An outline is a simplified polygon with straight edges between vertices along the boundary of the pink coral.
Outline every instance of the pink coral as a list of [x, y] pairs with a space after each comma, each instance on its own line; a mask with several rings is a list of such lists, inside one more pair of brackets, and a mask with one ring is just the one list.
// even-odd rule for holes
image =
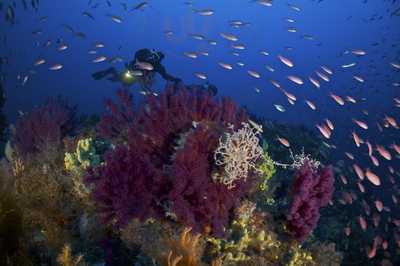
[[319, 210], [328, 204], [332, 196], [334, 189], [334, 178], [332, 168], [330, 165], [320, 170], [313, 168], [308, 161], [305, 161], [302, 167], [297, 170], [294, 177], [294, 181], [292, 185], [292, 194], [293, 198], [287, 217], [287, 225], [289, 230], [298, 241], [300, 242], [304, 241], [307, 237], [316, 227], [320, 216]]

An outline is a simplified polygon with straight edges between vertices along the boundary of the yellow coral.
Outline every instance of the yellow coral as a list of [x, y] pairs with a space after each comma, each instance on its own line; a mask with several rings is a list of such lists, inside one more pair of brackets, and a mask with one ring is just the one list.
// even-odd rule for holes
[[167, 260], [167, 266], [198, 266], [200, 263], [200, 255], [198, 246], [199, 244], [200, 234], [194, 235], [190, 234], [191, 228], [185, 228], [181, 234], [180, 238], [177, 240], [169, 240], [171, 249], [168, 255]]
[[317, 265], [312, 256], [312, 255], [309, 251], [303, 250], [299, 246], [295, 245], [297, 246], [292, 247], [292, 255], [291, 260], [288, 264], [288, 266], [313, 266]]
[[86, 265], [83, 259], [83, 256], [81, 255], [75, 256], [77, 257], [72, 256], [71, 249], [69, 245], [64, 245], [62, 252], [61, 252], [57, 258], [57, 262], [58, 262], [60, 266], [82, 266]]

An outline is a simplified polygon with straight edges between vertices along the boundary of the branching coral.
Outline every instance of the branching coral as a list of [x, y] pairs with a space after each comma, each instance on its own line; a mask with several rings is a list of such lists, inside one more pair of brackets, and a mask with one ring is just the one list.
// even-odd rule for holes
[[308, 251], [300, 249], [301, 248], [297, 246], [293, 246], [291, 251], [292, 253], [291, 259], [289, 263], [288, 262], [288, 266], [316, 266], [318, 265], [313, 258], [311, 253]]
[[266, 231], [266, 229], [256, 224], [255, 217], [257, 217], [257, 213], [255, 213], [255, 204], [247, 201], [244, 201], [240, 207], [236, 211], [236, 217], [231, 224], [228, 231], [227, 239], [208, 237], [207, 240], [210, 246], [208, 250], [214, 256], [219, 256], [222, 260], [224, 265], [235, 265], [240, 262], [249, 261], [253, 258], [262, 256], [271, 263], [277, 262], [281, 257], [281, 250], [283, 250], [281, 243], [277, 240], [272, 232]]
[[218, 147], [215, 152], [214, 157], [216, 164], [224, 166], [225, 174], [221, 175], [214, 175], [213, 177], [214, 181], [222, 183], [230, 188], [234, 187], [234, 182], [239, 179], [246, 179], [250, 171], [257, 169], [256, 164], [257, 160], [259, 160], [263, 154], [263, 150], [259, 143], [259, 136], [261, 132], [257, 127], [252, 127], [247, 123], [242, 123], [242, 128], [232, 133], [225, 133], [225, 139], [220, 138]]
[[93, 196], [106, 220], [123, 226], [133, 218], [138, 218], [143, 221], [151, 217], [165, 218], [169, 217], [199, 232], [210, 228], [212, 234], [224, 234], [224, 227], [228, 224], [230, 212], [252, 185], [252, 173], [248, 173], [250, 177], [246, 179], [235, 180], [235, 188], [229, 189], [223, 184], [213, 182], [212, 173], [220, 170], [214, 165], [213, 156], [218, 144], [218, 138], [228, 130], [228, 125], [233, 125], [235, 130], [248, 118], [243, 110], [239, 110], [232, 101], [226, 99], [218, 101], [207, 93], [183, 88], [177, 91], [173, 88], [167, 88], [159, 97], [149, 96], [141, 107], [133, 124], [129, 129], [128, 145], [120, 145], [106, 155], [105, 164], [89, 171], [87, 181], [95, 186]]
[[40, 153], [30, 159], [23, 162], [18, 171], [14, 171], [16, 200], [22, 211], [23, 222], [26, 229], [30, 229], [33, 234], [33, 239], [44, 239], [50, 248], [56, 250], [60, 248], [65, 242], [69, 242], [70, 233], [67, 229], [71, 226], [76, 214], [77, 207], [72, 193], [70, 180], [64, 175], [63, 171], [62, 154], [55, 152], [51, 149]]
[[134, 116], [133, 99], [131, 94], [126, 90], [118, 90], [117, 95], [119, 99], [119, 105], [108, 99], [105, 104], [108, 112], [102, 116], [100, 121], [97, 126], [99, 136], [111, 141], [115, 140], [117, 141], [126, 141], [128, 131], [129, 127], [133, 124], [134, 120]]
[[57, 258], [57, 262], [58, 262], [60, 266], [84, 266], [87, 264], [84, 262], [83, 255], [79, 255], [75, 257], [72, 254], [70, 245], [65, 245], [62, 250], [62, 251]]
[[190, 233], [191, 228], [185, 228], [182, 232], [180, 238], [177, 240], [170, 240], [169, 245], [171, 248], [166, 259], [166, 265], [171, 266], [197, 266], [200, 264], [201, 250], [200, 245], [199, 247], [200, 234], [194, 235]]
[[333, 184], [334, 180], [332, 168], [331, 166], [325, 167], [319, 170], [315, 168], [306, 160], [301, 168], [296, 171], [292, 187], [292, 202], [287, 215], [287, 228], [299, 242], [302, 242], [312, 231], [317, 225], [320, 216], [319, 211], [320, 208], [326, 206], [329, 202], [332, 196], [334, 188]]
[[76, 193], [79, 198], [86, 198], [89, 196], [90, 190], [83, 182], [82, 177], [86, 171], [90, 167], [94, 167], [98, 166], [101, 162], [101, 157], [99, 153], [98, 146], [104, 143], [97, 142], [91, 138], [86, 138], [79, 140], [76, 146], [76, 151], [73, 153], [66, 152], [64, 159], [65, 169], [71, 172], [72, 176], [73, 186]]
[[11, 140], [11, 142], [20, 157], [24, 157], [45, 150], [49, 147], [58, 147], [62, 138], [73, 130], [74, 126], [74, 122], [75, 109], [69, 106], [65, 100], [59, 98], [57, 99], [51, 99], [44, 105], [21, 117], [17, 122]]

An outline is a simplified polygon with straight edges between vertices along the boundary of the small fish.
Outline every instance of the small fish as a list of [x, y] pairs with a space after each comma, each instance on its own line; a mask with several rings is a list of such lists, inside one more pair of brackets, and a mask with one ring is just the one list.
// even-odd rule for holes
[[320, 88], [320, 84], [319, 81], [311, 77], [309, 77], [310, 82], [317, 88]]
[[354, 141], [357, 147], [361, 147], [360, 146], [362, 142], [362, 141], [358, 135], [353, 131], [352, 134]]
[[330, 93], [330, 97], [334, 99], [336, 103], [342, 106], [344, 105], [344, 100], [339, 96], [332, 93]]
[[360, 49], [354, 49], [356, 50], [352, 50], [351, 53], [353, 53], [353, 54], [358, 56], [362, 56], [366, 55], [366, 52], [364, 50]]
[[302, 79], [298, 77], [293, 75], [290, 75], [286, 77], [288, 78], [288, 79], [298, 85], [302, 85], [304, 83]]
[[56, 64], [52, 65], [49, 69], [49, 70], [55, 71], [59, 70], [63, 68], [63, 65], [61, 64]]
[[293, 62], [289, 59], [281, 55], [278, 55], [278, 59], [284, 64], [289, 67], [293, 67], [294, 66]]
[[365, 231], [367, 230], [367, 223], [364, 217], [360, 216], [359, 217], [359, 223], [362, 230]]
[[232, 44], [232, 46], [231, 47], [238, 50], [244, 50], [245, 48], [246, 47], [242, 44]]
[[214, 10], [210, 9], [204, 9], [200, 10], [192, 10], [196, 13], [202, 16], [210, 16], [214, 14]]
[[400, 69], [400, 63], [393, 62], [389, 63], [391, 64], [391, 66], [397, 69]]
[[319, 77], [323, 80], [327, 82], [331, 81], [330, 80], [329, 77], [322, 73], [318, 71], [314, 72], [316, 73], [318, 77]]
[[228, 70], [232, 70], [233, 69], [232, 65], [225, 63], [221, 62], [217, 63], [223, 68]]
[[189, 58], [195, 59], [199, 56], [194, 52], [184, 52], [184, 55]]
[[353, 122], [359, 126], [361, 128], [365, 130], [369, 129], [368, 128], [368, 125], [364, 122], [360, 120], [353, 119]]
[[188, 35], [194, 39], [199, 40], [203, 40], [206, 38], [202, 35], [198, 34], [190, 34]]
[[263, 50], [262, 51], [261, 49], [260, 54], [267, 56], [269, 56], [269, 53], [267, 51]]
[[353, 78], [361, 83], [365, 82], [364, 81], [364, 79], [362, 77], [355, 75], [354, 74]]
[[328, 119], [326, 117], [325, 121], [330, 130], [334, 131], [332, 130], [334, 130], [334, 126], [332, 122]]
[[289, 8], [290, 8], [295, 11], [300, 12], [301, 10], [299, 7], [292, 4], [288, 4]]
[[356, 63], [348, 63], [350, 64], [346, 64], [342, 65], [342, 68], [348, 68], [352, 67], [356, 65]]
[[93, 20], [95, 19], [93, 15], [87, 11], [83, 11], [85, 12], [82, 12], [82, 16], [83, 15]]
[[332, 75], [333, 75], [333, 71], [329, 68], [326, 66], [321, 66], [322, 70], [326, 72], [327, 74]]
[[392, 158], [392, 157], [389, 151], [384, 148], [384, 147], [380, 145], [376, 145], [376, 149], [381, 156], [387, 160], [391, 160]]
[[270, 66], [266, 65], [268, 66], [265, 66], [268, 71], [273, 72], [276, 70]]
[[331, 135], [331, 132], [329, 128], [325, 125], [316, 125], [316, 126], [320, 132], [326, 139], [330, 139]]
[[367, 169], [365, 173], [365, 175], [370, 182], [376, 186], [380, 186], [381, 184], [380, 178], [369, 169]]
[[356, 101], [353, 97], [349, 96], [346, 96], [346, 100], [349, 102], [353, 103], [354, 105], [356, 102]]
[[96, 63], [98, 63], [103, 62], [108, 59], [107, 58], [106, 56], [100, 56], [96, 58], [91, 62]]
[[350, 160], [354, 160], [354, 155], [348, 152], [345, 152], [345, 154]]
[[238, 37], [235, 36], [235, 35], [227, 33], [220, 33], [220, 36], [225, 39], [231, 41], [235, 42], [238, 41]]
[[305, 100], [306, 104], [313, 110], [316, 110], [316, 107], [314, 103], [308, 100]]
[[114, 15], [109, 15], [112, 20], [117, 23], [122, 23], [123, 21], [121, 17]]
[[237, 65], [241, 67], [245, 66], [246, 65], [242, 62], [237, 62]]
[[197, 73], [194, 73], [195, 76], [200, 79], [205, 80], [207, 79], [207, 77], [205, 73], [195, 72]]
[[67, 49], [68, 49], [68, 46], [66, 44], [62, 44], [58, 47], [58, 51], [63, 51]]
[[46, 59], [41, 58], [37, 59], [34, 63], [34, 66], [38, 66], [43, 64], [47, 61], [44, 60]]
[[278, 137], [277, 136], [277, 140], [284, 146], [288, 148], [290, 147], [290, 144], [288, 140], [284, 138]]
[[132, 10], [143, 10], [147, 7], [148, 3], [147, 1], [142, 1], [144, 2], [141, 2], [135, 6], [134, 6]]
[[285, 112], [286, 111], [284, 107], [283, 106], [278, 104], [274, 104], [274, 107], [280, 112]]
[[247, 73], [251, 76], [258, 79], [262, 76], [257, 72], [253, 70], [248, 70]]
[[106, 46], [102, 43], [95, 43], [95, 48], [103, 48]]

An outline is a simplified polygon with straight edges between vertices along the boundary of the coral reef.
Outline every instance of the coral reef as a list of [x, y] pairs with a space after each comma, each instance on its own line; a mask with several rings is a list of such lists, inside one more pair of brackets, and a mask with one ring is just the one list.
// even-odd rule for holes
[[[307, 132], [299, 133], [297, 128], [268, 124], [258, 124], [228, 98], [220, 99], [195, 88], [176, 88], [171, 85], [158, 96], [149, 93], [135, 111], [132, 97], [126, 89], [118, 91], [119, 104], [106, 101], [107, 112], [99, 119], [86, 119], [86, 123], [75, 123], [75, 110], [61, 100], [52, 100], [20, 118], [10, 141], [5, 150], [6, 156], [0, 166], [0, 265], [117, 265], [220, 266], [340, 265], [343, 256], [327, 240], [328, 236], [307, 238], [317, 224], [321, 208], [329, 202], [333, 191], [332, 167], [321, 167], [317, 141], [312, 142]], [[290, 140], [291, 148], [298, 152], [301, 145], [313, 144], [310, 150], [293, 155], [292, 151], [275, 143], [276, 133], [284, 137], [295, 133], [310, 139]], [[290, 182], [290, 189], [285, 189], [285, 184]], [[260, 135], [264, 138], [260, 147]], [[355, 235], [363, 233], [353, 230]]]
[[94, 186], [93, 197], [98, 204], [105, 220], [121, 226], [126, 224], [133, 218], [138, 218], [143, 221], [148, 218], [163, 218], [167, 216], [182, 223], [197, 232], [209, 230], [216, 235], [222, 235], [228, 222], [230, 212], [252, 185], [252, 172], [246, 180], [236, 180], [234, 189], [228, 189], [225, 185], [213, 182], [212, 174], [218, 173], [223, 174], [223, 169], [218, 169], [213, 162], [213, 156], [218, 144], [219, 137], [227, 131], [237, 129], [246, 119], [245, 113], [239, 109], [228, 99], [218, 101], [211, 96], [196, 90], [183, 89], [176, 92], [174, 88], [169, 88], [158, 97], [149, 96], [141, 107], [129, 132], [128, 144], [117, 146], [105, 156], [105, 164], [90, 170], [86, 180]]
[[24, 157], [47, 149], [52, 146], [55, 150], [60, 145], [62, 138], [72, 131], [75, 125], [75, 109], [67, 104], [67, 102], [61, 98], [49, 99], [45, 105], [41, 106], [22, 116], [17, 122], [11, 138], [12, 145], [20, 157]]
[[327, 205], [332, 197], [334, 189], [333, 183], [334, 183], [333, 171], [331, 166], [324, 167], [323, 169], [319, 169], [313, 168], [311, 164], [305, 159], [303, 166], [296, 171], [291, 189], [292, 197], [292, 201], [287, 216], [287, 229], [290, 231], [294, 238], [301, 242], [308, 236], [317, 225], [320, 216], [319, 209]]

